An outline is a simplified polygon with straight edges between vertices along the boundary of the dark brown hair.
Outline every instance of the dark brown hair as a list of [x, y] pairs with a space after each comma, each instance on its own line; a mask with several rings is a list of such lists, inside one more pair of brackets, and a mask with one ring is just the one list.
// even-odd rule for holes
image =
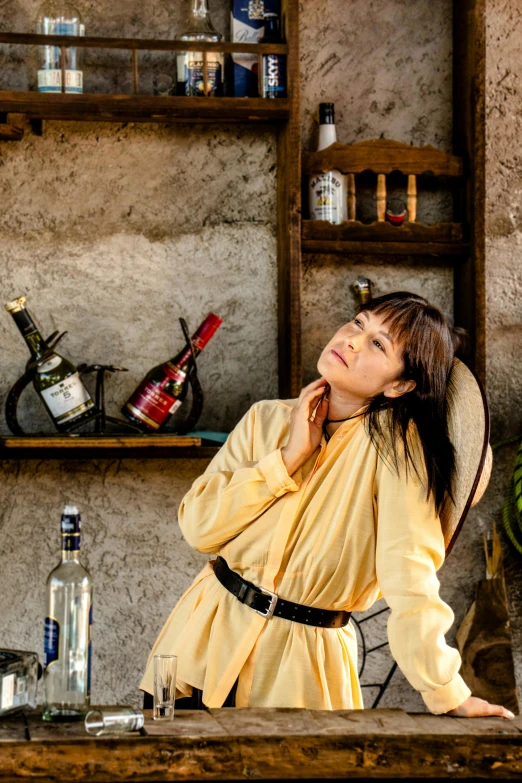
[[[427, 486], [426, 501], [432, 494], [437, 514], [440, 512], [447, 495], [453, 500], [452, 490], [455, 464], [454, 450], [448, 434], [447, 411], [447, 388], [455, 351], [462, 336], [462, 330], [452, 328], [447, 322], [442, 312], [422, 297], [409, 292], [400, 291], [374, 298], [357, 308], [357, 314], [366, 310], [382, 317], [394, 339], [402, 343], [404, 367], [399, 379], [416, 381], [415, 389], [396, 398], [389, 398], [382, 394], [370, 400], [365, 419], [369, 434], [380, 455], [385, 459], [391, 455], [395, 469], [399, 474], [401, 450], [406, 474], [410, 464], [421, 479], [418, 462], [423, 455], [426, 470]], [[411, 437], [411, 427], [416, 428], [419, 438], [413, 441]], [[415, 454], [415, 443], [420, 444], [422, 452]]]

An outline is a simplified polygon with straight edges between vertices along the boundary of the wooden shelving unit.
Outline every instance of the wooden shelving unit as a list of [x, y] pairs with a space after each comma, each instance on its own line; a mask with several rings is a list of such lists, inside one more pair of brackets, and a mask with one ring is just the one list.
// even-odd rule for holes
[[384, 176], [398, 169], [408, 176], [415, 176], [427, 171], [439, 176], [462, 178], [461, 194], [456, 200], [456, 210], [460, 223], [448, 223], [430, 226], [407, 222], [399, 228], [383, 222], [366, 225], [355, 220], [355, 203], [349, 221], [335, 226], [324, 221], [302, 220], [302, 254], [308, 256], [307, 263], [314, 263], [313, 256], [324, 256], [328, 262], [339, 264], [344, 256], [350, 264], [360, 260], [366, 262], [372, 257], [379, 257], [381, 264], [387, 255], [394, 264], [394, 256], [407, 256], [419, 266], [437, 264], [452, 265], [454, 270], [454, 323], [468, 330], [470, 337], [469, 344], [460, 357], [474, 369], [485, 387], [485, 96], [485, 0], [453, 0], [453, 155], [430, 148], [413, 148], [385, 140], [377, 140], [346, 146], [337, 143], [325, 150], [308, 155], [303, 170], [303, 185], [312, 171], [326, 171], [336, 168], [352, 176], [368, 169]]
[[[33, 46], [42, 45], [72, 46], [85, 48], [126, 50], [129, 55], [129, 67], [133, 76], [133, 95], [50, 94], [22, 91], [0, 91], [0, 140], [15, 141], [22, 139], [22, 129], [16, 125], [16, 115], [25, 114], [36, 128], [40, 120], [183, 123], [272, 123], [277, 135], [277, 215], [279, 394], [283, 399], [297, 395], [301, 387], [300, 304], [301, 254], [300, 189], [301, 146], [299, 100], [299, 0], [282, 0], [282, 28], [287, 44], [194, 43], [166, 40], [49, 36], [0, 32], [0, 44]], [[205, 69], [207, 53], [214, 51], [229, 53], [254, 53], [260, 58], [267, 53], [282, 53], [287, 59], [287, 99], [187, 97], [170, 96], [162, 97], [140, 94], [138, 51], [176, 52], [188, 50], [203, 51]], [[53, 435], [46, 438], [6, 438], [0, 441], [0, 458], [122, 458], [127, 457], [212, 458], [218, 447], [161, 443], [159, 435], [143, 436], [132, 439], [121, 437], [108, 443], [99, 436], [64, 439]]]
[[[355, 221], [336, 227], [321, 222], [301, 220], [302, 177], [301, 170], [301, 128], [299, 86], [299, 0], [282, 0], [282, 25], [287, 43], [278, 45], [202, 44], [193, 45], [174, 41], [51, 37], [0, 33], [0, 44], [36, 45], [41, 42], [100, 48], [127, 49], [134, 82], [134, 95], [48, 95], [0, 90], [0, 137], [12, 141], [22, 137], [14, 115], [23, 113], [36, 122], [47, 119], [120, 122], [210, 122], [273, 123], [277, 137], [277, 243], [278, 277], [279, 395], [284, 398], [297, 396], [302, 386], [301, 349], [301, 254], [330, 256], [337, 264], [341, 256], [381, 258], [406, 255], [420, 265], [437, 263], [454, 265], [454, 322], [470, 331], [470, 345], [463, 358], [485, 382], [485, 0], [453, 0], [453, 111], [454, 133], [453, 156], [447, 156], [450, 167], [460, 158], [464, 186], [458, 212], [462, 225], [394, 227], [391, 235], [387, 225], [363, 225]], [[156, 97], [139, 94], [138, 54], [139, 50], [175, 51], [195, 48], [199, 50], [258, 53], [276, 51], [287, 56], [288, 100], [217, 98]], [[0, 440], [0, 456], [57, 455], [66, 448], [51, 445], [47, 448], [20, 444], [5, 446]], [[177, 447], [176, 456], [212, 456], [216, 449], [194, 446]], [[93, 444], [85, 449], [85, 454], [109, 456], [110, 449]], [[129, 456], [137, 449], [117, 446], [118, 456]], [[160, 457], [161, 447], [141, 450]], [[66, 450], [79, 456], [80, 448]]]

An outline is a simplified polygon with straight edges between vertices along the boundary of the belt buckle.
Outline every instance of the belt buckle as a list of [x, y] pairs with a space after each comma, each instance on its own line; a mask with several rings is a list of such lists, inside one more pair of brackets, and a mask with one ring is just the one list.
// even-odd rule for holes
[[273, 616], [276, 605], [278, 601], [278, 596], [274, 593], [262, 587], [257, 587], [258, 590], [265, 596], [269, 597], [269, 605], [266, 611], [256, 609], [252, 607], [254, 611], [262, 616], [267, 619], [271, 618]]

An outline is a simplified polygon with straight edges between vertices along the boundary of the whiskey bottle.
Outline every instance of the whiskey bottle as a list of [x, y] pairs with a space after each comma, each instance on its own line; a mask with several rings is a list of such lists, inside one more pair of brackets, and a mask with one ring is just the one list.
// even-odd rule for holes
[[22, 296], [6, 304], [5, 308], [11, 315], [27, 344], [33, 360], [38, 362], [33, 384], [56, 428], [60, 431], [67, 431], [73, 425], [79, 424], [82, 420], [91, 418], [95, 409], [95, 405], [76, 368], [72, 363], [56, 352], [49, 354], [43, 338], [33, 319], [26, 308], [26, 298]]
[[[205, 81], [203, 52], [189, 51], [177, 54], [177, 94], [191, 96], [222, 96], [224, 88], [224, 53], [207, 52], [207, 81]], [[222, 35], [215, 30], [210, 17], [207, 0], [193, 0], [192, 10], [188, 29], [179, 37], [183, 41], [218, 43], [222, 40]]]
[[[188, 374], [192, 356], [190, 346], [186, 345], [174, 358], [151, 369], [122, 408], [122, 412], [129, 420], [147, 431], [157, 431], [164, 426], [171, 415], [179, 408], [186, 397], [189, 383]], [[215, 314], [209, 313], [191, 339], [196, 357], [202, 351], [223, 321]]]
[[93, 588], [90, 573], [80, 564], [79, 555], [81, 540], [81, 519], [77, 506], [66, 505], [61, 518], [62, 559], [58, 566], [51, 571], [47, 580], [47, 608], [44, 632], [44, 685], [43, 718], [49, 721], [66, 721], [83, 719], [90, 706], [92, 605]]
[[[340, 224], [347, 219], [347, 176], [338, 170], [334, 169], [325, 173], [313, 174], [309, 180], [309, 204], [310, 218], [316, 220], [325, 220], [335, 224]], [[336, 142], [336, 134], [334, 110], [334, 103], [320, 103], [319, 108], [320, 117], [318, 151], [322, 150]]]
[[[80, 14], [68, 0], [46, 0], [39, 8], [35, 31], [39, 34], [53, 35], [84, 36], [85, 30]], [[38, 92], [62, 92], [62, 76], [61, 47], [56, 45], [47, 45], [39, 48]], [[83, 93], [83, 73], [81, 69], [81, 63], [82, 47], [66, 47], [65, 52], [65, 93]]]
[[[263, 98], [287, 98], [286, 79], [286, 59], [284, 55], [274, 54], [264, 54], [262, 60], [261, 89], [260, 91]], [[278, 14], [274, 13], [264, 13], [265, 25], [265, 31], [260, 43], [282, 43], [283, 39], [280, 31]]]

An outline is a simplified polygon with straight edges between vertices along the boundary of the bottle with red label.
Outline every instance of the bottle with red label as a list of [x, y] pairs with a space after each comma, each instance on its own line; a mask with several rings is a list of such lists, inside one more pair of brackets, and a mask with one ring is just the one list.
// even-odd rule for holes
[[[186, 397], [189, 385], [188, 376], [191, 359], [191, 347], [187, 344], [174, 358], [151, 369], [122, 408], [122, 413], [131, 421], [147, 431], [158, 431], [165, 425], [171, 415], [179, 408]], [[196, 356], [202, 351], [222, 323], [222, 319], [210, 312], [192, 337], [193, 350]]]

